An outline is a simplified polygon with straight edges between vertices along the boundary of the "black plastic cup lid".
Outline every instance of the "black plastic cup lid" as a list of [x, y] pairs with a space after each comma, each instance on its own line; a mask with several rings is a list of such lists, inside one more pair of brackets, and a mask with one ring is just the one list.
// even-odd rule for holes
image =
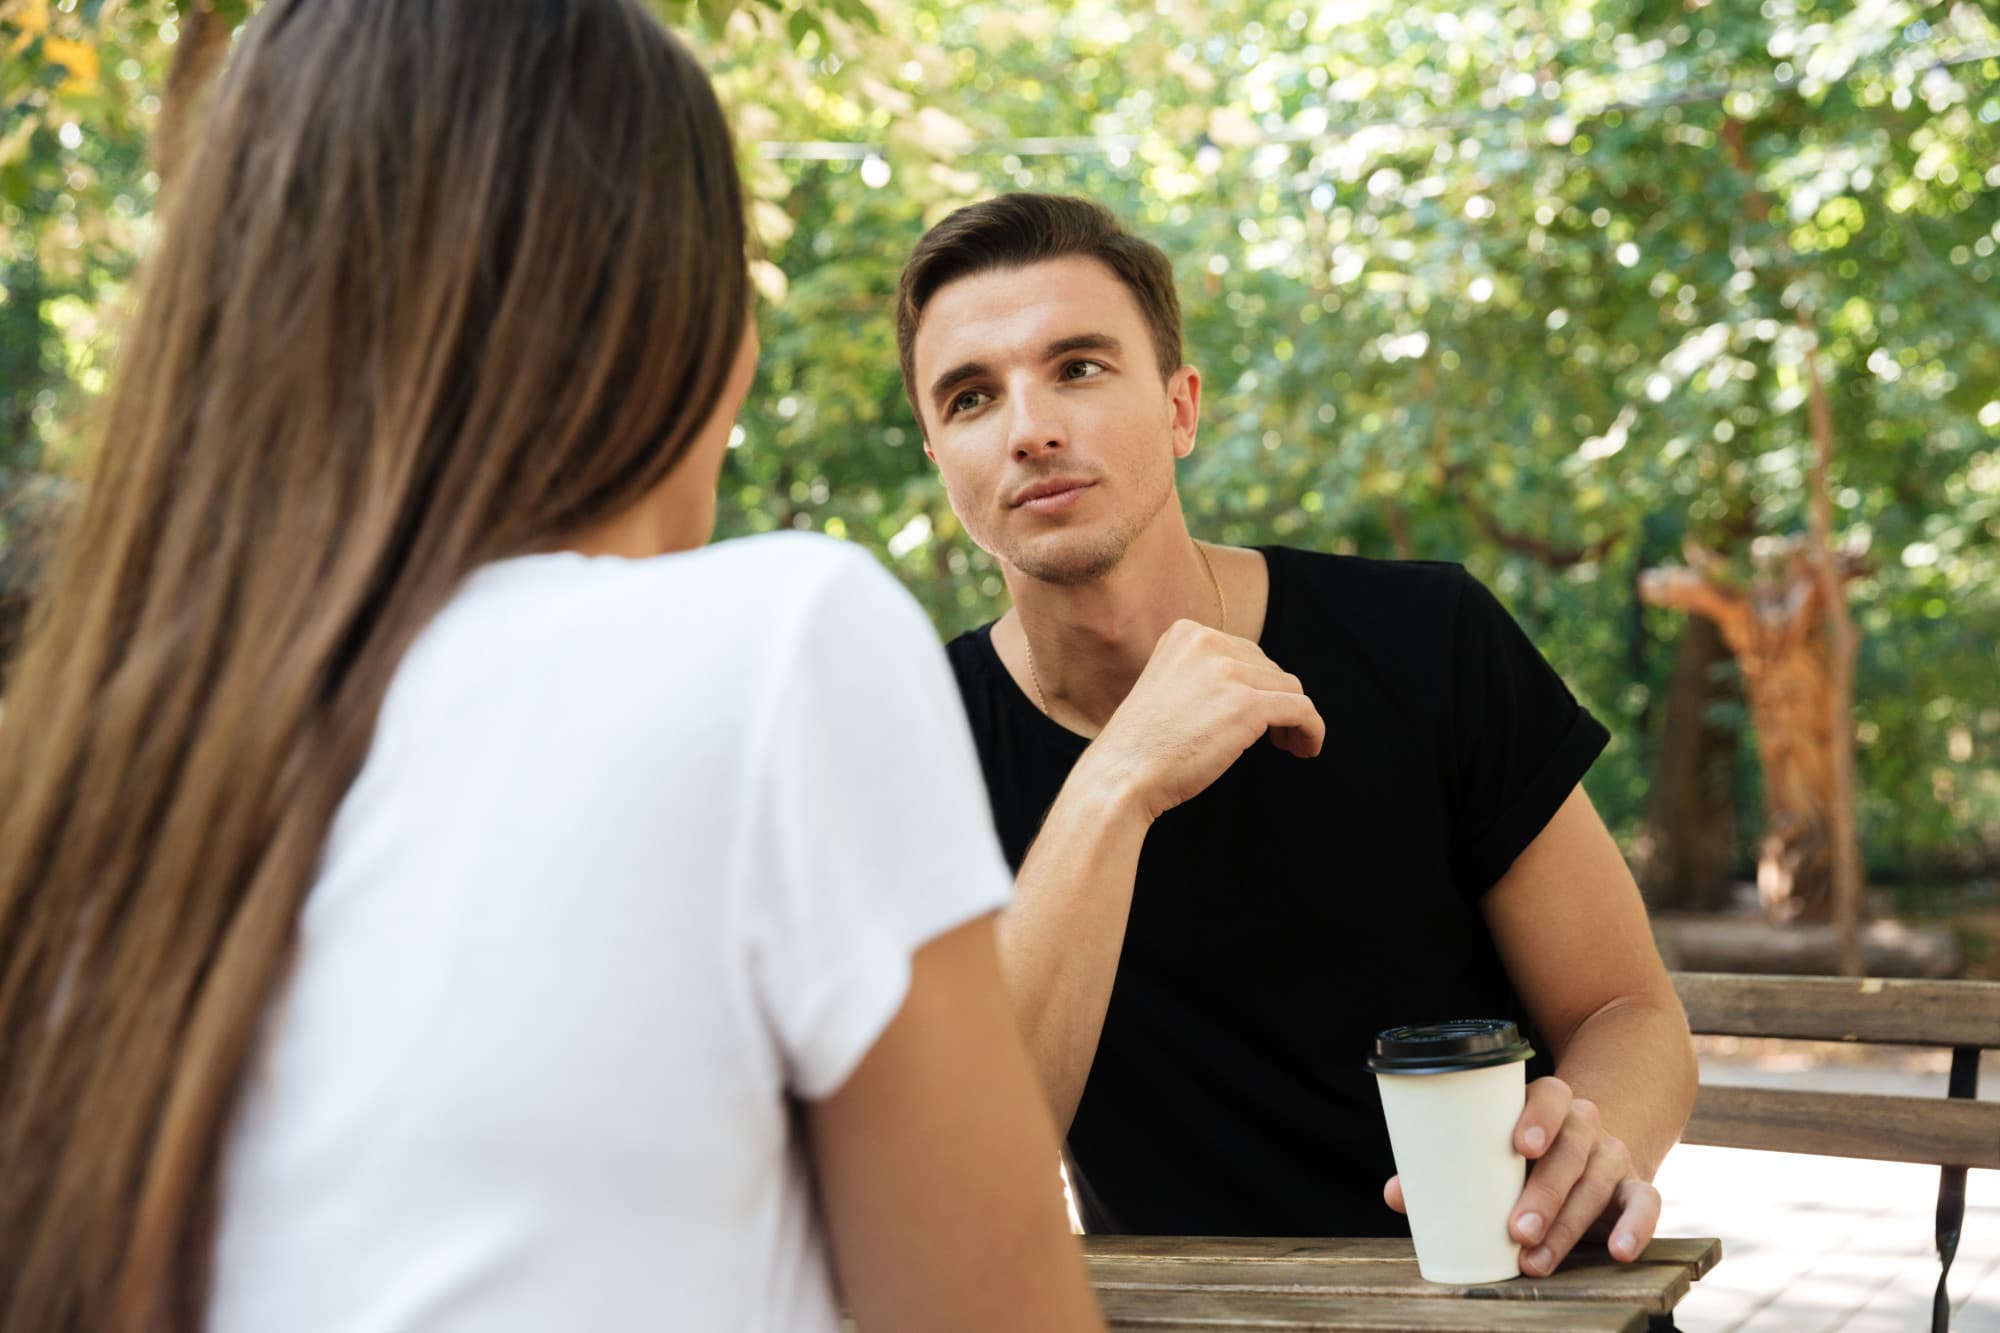
[[1496, 1019], [1464, 1019], [1391, 1028], [1377, 1035], [1374, 1053], [1367, 1061], [1368, 1069], [1379, 1074], [1427, 1074], [1457, 1072], [1528, 1060], [1534, 1053], [1514, 1022]]

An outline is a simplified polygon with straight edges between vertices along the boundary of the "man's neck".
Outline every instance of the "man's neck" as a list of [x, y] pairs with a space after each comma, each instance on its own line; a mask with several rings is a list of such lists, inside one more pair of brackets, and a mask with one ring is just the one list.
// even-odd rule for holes
[[1217, 591], [1178, 510], [1170, 507], [1135, 541], [1115, 568], [1090, 583], [1069, 586], [1042, 582], [1011, 568], [1005, 571], [1014, 608], [1008, 633], [1016, 638], [1029, 671], [1029, 690], [1054, 720], [1093, 737], [1128, 694], [1151, 657], [1158, 640], [1177, 619], [1190, 619], [1221, 628]]

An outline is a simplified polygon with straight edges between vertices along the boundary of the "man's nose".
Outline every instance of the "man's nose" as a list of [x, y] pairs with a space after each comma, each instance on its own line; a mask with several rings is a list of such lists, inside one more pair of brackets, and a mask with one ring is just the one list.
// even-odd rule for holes
[[1011, 412], [1009, 423], [1010, 451], [1019, 462], [1065, 448], [1066, 431], [1060, 410], [1052, 396], [1038, 386], [1018, 386], [1009, 393]]

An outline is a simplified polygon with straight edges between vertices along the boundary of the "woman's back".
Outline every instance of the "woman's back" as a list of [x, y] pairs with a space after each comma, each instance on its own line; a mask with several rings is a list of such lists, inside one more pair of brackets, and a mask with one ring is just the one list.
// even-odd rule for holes
[[757, 361], [740, 184], [725, 116], [697, 60], [636, 0], [265, 0], [245, 26], [173, 187], [102, 418], [102, 446], [56, 582], [11, 683], [0, 754], [0, 1327], [122, 1333], [832, 1327], [832, 1277], [870, 1331], [1102, 1327], [1053, 1182], [1058, 1140], [1005, 996], [992, 911], [1008, 888], [955, 691], [922, 612], [865, 555], [794, 535], [708, 551], [718, 478]]
[[336, 817], [321, 872], [301, 915], [297, 962], [275, 1001], [226, 1159], [211, 1326], [217, 1333], [650, 1327], [833, 1328], [830, 1274], [789, 1099], [824, 1097], [843, 1082], [903, 1001], [913, 948], [1004, 900], [1009, 884], [979, 792], [976, 763], [935, 638], [913, 604], [865, 554], [823, 539], [784, 535], [640, 561], [553, 553], [483, 568], [414, 643], [390, 686], [366, 764]]

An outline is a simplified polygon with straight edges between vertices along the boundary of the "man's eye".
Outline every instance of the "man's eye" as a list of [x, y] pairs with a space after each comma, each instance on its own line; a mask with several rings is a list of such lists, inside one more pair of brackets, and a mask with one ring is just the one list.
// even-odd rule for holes
[[951, 400], [947, 410], [949, 415], [957, 415], [974, 409], [983, 404], [987, 395], [978, 391], [967, 391], [958, 395]]
[[1079, 360], [1068, 363], [1064, 369], [1064, 377], [1070, 379], [1079, 379], [1092, 377], [1102, 372], [1104, 368], [1101, 363], [1088, 360]]

